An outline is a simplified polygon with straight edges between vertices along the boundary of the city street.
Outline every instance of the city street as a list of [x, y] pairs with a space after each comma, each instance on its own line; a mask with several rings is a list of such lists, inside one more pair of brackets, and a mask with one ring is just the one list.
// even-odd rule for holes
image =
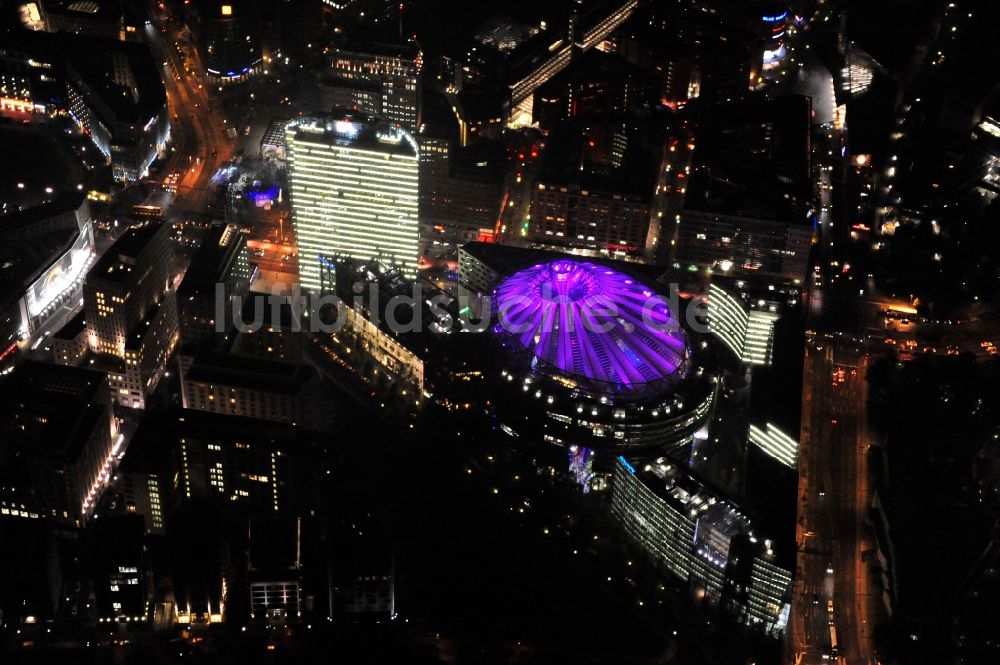
[[[173, 142], [173, 152], [160, 169], [164, 177], [175, 172], [179, 174], [173, 204], [168, 218], [182, 217], [186, 214], [203, 214], [206, 210], [211, 192], [208, 183], [220, 164], [231, 157], [232, 149], [221, 113], [215, 108], [208, 91], [209, 84], [196, 49], [180, 28], [181, 22], [175, 18], [159, 22], [167, 30], [162, 33], [155, 23], [146, 26], [148, 42], [157, 60], [163, 67], [161, 72], [166, 90]], [[150, 8], [153, 16], [163, 16], [163, 12]]]
[[812, 336], [807, 343], [803, 392], [803, 414], [799, 462], [798, 576], [793, 601], [793, 639], [796, 663], [827, 663], [832, 655], [848, 665], [873, 664], [867, 575], [861, 552], [867, 547], [864, 541], [864, 525], [868, 496], [865, 456], [867, 450], [865, 413], [867, 354], [851, 344], [828, 336]]

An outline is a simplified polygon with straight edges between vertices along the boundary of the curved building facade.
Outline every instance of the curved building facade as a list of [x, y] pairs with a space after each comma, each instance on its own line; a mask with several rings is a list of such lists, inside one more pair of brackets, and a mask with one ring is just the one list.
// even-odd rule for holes
[[80, 288], [87, 271], [96, 258], [90, 209], [85, 192], [70, 190], [41, 205], [0, 218], [0, 262], [4, 267], [0, 279], [0, 373], [12, 362], [19, 342], [23, 345], [48, 323], [71, 315], [79, 298]]
[[247, 0], [227, 0], [223, 2], [212, 0], [200, 0], [195, 3], [197, 19], [194, 23], [205, 67], [210, 78], [220, 83], [231, 83], [245, 81], [257, 72], [262, 61], [261, 32], [260, 16], [256, 4]]

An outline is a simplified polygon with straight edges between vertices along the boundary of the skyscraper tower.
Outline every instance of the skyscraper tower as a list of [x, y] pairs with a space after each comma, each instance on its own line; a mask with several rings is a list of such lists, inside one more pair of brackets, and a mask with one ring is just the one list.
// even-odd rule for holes
[[367, 116], [345, 112], [307, 116], [289, 124], [286, 130], [292, 218], [298, 244], [300, 283], [303, 289], [318, 293], [322, 290], [321, 273], [335, 264], [339, 256], [364, 260], [377, 258], [384, 263], [400, 267], [407, 276], [414, 277], [417, 271], [419, 231], [418, 208], [418, 148], [412, 136], [400, 128]]
[[323, 74], [322, 85], [323, 102], [328, 107], [343, 108], [373, 115], [388, 122], [398, 125], [411, 132], [417, 131], [420, 123], [420, 94], [419, 85], [423, 56], [418, 46], [411, 41], [398, 44], [375, 43], [356, 48], [338, 48], [329, 55], [329, 66]]

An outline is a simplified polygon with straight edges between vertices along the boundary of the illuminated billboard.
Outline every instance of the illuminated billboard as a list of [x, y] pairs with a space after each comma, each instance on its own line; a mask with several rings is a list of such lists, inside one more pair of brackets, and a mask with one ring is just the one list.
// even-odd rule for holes
[[32, 321], [31, 329], [36, 327], [34, 323], [36, 319], [43, 319], [62, 303], [65, 298], [72, 294], [82, 281], [95, 257], [95, 253], [90, 241], [90, 234], [88, 230], [81, 233], [70, 248], [63, 254], [37, 279], [30, 285], [25, 294], [25, 301], [28, 314]]

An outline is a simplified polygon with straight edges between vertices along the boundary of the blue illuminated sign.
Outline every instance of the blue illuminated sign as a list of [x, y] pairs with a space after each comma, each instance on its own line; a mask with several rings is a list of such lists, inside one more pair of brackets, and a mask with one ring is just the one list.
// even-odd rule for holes
[[763, 16], [762, 21], [766, 23], [774, 23], [784, 21], [787, 17], [788, 14], [787, 11], [778, 15], [770, 16]]
[[619, 456], [618, 459], [621, 463], [633, 476], [636, 472], [635, 468], [622, 456]]

